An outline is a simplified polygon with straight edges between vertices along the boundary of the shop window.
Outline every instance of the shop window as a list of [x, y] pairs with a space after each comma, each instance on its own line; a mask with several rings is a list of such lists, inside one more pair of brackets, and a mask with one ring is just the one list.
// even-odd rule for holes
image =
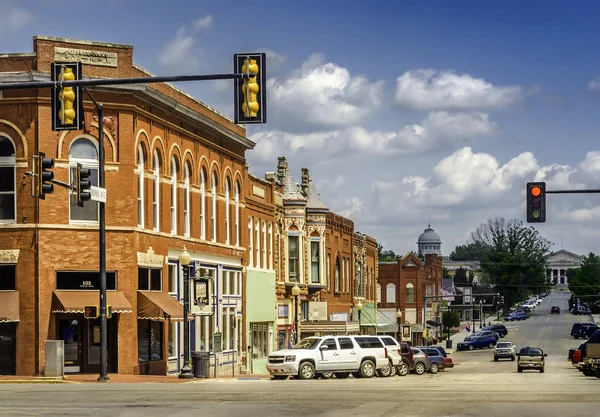
[[16, 290], [16, 265], [0, 265], [0, 291], [12, 291]]
[[269, 351], [269, 323], [251, 323], [251, 339], [252, 359], [259, 359], [268, 357]]
[[177, 323], [170, 322], [168, 326], [169, 330], [168, 337], [168, 356], [170, 360], [175, 360], [177, 357], [177, 333], [178, 335], [177, 328]]
[[163, 359], [162, 347], [163, 333], [163, 323], [161, 322], [149, 320], [138, 320], [138, 356], [139, 362], [146, 362], [159, 360]]
[[162, 291], [162, 269], [138, 268], [138, 291]]

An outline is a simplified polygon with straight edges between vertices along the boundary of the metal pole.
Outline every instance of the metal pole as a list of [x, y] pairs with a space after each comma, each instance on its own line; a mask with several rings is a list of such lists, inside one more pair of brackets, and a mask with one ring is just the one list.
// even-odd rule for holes
[[[423, 332], [426, 328], [426, 319], [427, 301], [427, 296], [424, 296], [423, 303], [423, 329], [421, 335], [422, 333], [422, 340], [423, 338]], [[423, 339], [423, 344], [424, 342], [424, 340]]]
[[297, 344], [298, 342], [298, 331], [299, 333], [298, 324], [298, 295], [294, 296], [295, 306], [294, 325], [295, 329], [294, 344]]
[[358, 310], [359, 326], [359, 334], [362, 334], [361, 323], [361, 310]]
[[190, 289], [189, 282], [189, 265], [182, 265], [183, 271], [184, 284], [183, 321], [184, 345], [184, 363], [180, 371], [179, 378], [182, 379], [190, 379], [194, 377], [189, 364], [190, 360], [189, 331], [189, 323], [188, 319], [189, 311]]

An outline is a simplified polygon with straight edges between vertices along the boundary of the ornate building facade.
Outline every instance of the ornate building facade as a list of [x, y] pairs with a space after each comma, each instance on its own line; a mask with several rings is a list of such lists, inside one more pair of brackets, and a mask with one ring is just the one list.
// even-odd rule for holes
[[424, 231], [419, 237], [417, 242], [418, 250], [418, 255], [435, 254], [441, 257], [442, 255], [441, 246], [442, 242], [440, 237], [430, 225]]

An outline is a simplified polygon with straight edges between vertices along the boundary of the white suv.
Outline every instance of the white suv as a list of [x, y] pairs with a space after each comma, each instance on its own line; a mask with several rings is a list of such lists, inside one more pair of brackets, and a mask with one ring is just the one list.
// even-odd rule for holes
[[269, 373], [276, 379], [286, 379], [290, 375], [297, 379], [311, 379], [318, 375], [327, 378], [333, 374], [338, 378], [347, 378], [351, 373], [366, 378], [372, 378], [379, 369], [389, 366], [389, 360], [386, 356], [385, 349], [380, 339], [375, 336], [322, 336], [305, 338], [291, 349], [275, 351], [269, 355], [266, 367]]

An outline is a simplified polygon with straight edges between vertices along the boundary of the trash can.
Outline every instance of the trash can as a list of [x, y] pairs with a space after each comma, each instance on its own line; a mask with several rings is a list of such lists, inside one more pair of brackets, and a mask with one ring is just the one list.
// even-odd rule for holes
[[446, 342], [446, 347], [447, 349], [451, 349], [452, 347], [452, 339], [447, 339]]
[[192, 360], [193, 374], [195, 378], [209, 378], [210, 354], [209, 352], [194, 351], [191, 356]]

